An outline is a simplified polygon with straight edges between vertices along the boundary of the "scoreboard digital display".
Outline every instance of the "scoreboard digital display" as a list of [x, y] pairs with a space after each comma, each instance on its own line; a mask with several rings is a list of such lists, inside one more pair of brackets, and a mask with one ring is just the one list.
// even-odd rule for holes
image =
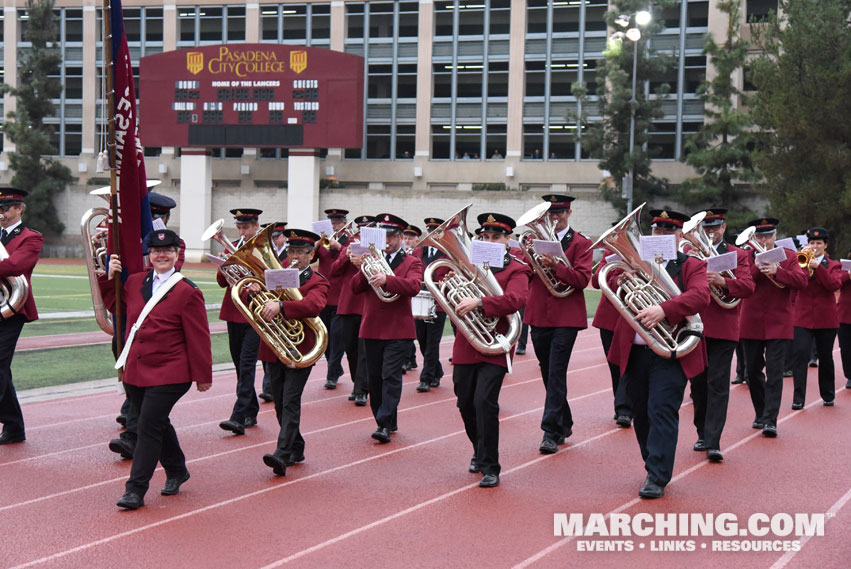
[[140, 61], [140, 137], [144, 146], [207, 147], [253, 147], [358, 148], [362, 146], [363, 122], [363, 58], [331, 50], [288, 45], [256, 44], [232, 44], [207, 46], [172, 51], [144, 57]]

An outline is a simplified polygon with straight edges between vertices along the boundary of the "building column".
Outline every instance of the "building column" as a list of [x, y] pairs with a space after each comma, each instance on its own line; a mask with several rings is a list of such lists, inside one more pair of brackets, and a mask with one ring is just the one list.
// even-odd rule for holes
[[207, 150], [183, 148], [181, 152], [180, 165], [181, 176], [180, 181], [180, 193], [178, 207], [180, 208], [179, 225], [180, 233], [186, 244], [185, 258], [188, 262], [199, 262], [209, 250], [209, 243], [202, 240], [201, 236], [211, 222], [212, 202], [212, 158]]
[[312, 229], [312, 221], [318, 220], [319, 199], [320, 161], [317, 149], [294, 149], [289, 149], [288, 166], [288, 182], [286, 219], [290, 228]]
[[[92, 156], [96, 155], [100, 149], [97, 146], [97, 123], [96, 114], [98, 98], [102, 95], [99, 91], [102, 87], [92, 80], [84, 80], [83, 84], [82, 123], [82, 133], [81, 160], [87, 155]], [[85, 0], [83, 7], [83, 38], [93, 38], [101, 35], [97, 29], [97, 21], [95, 0]], [[84, 78], [93, 78], [97, 76], [97, 57], [96, 42], [87, 41], [83, 43], [83, 54], [82, 61]]]
[[508, 96], [508, 108], [506, 166], [514, 168], [522, 158], [523, 140], [523, 101], [524, 95], [525, 73], [526, 9], [526, 0], [511, 0], [509, 77]]
[[[18, 39], [17, 10], [14, 2], [10, 0], [4, 2], [12, 5], [4, 5], [4, 20], [3, 24], [4, 42], [4, 82], [11, 87], [17, 87], [17, 43]], [[4, 117], [10, 112], [15, 111], [16, 107], [16, 98], [8, 93], [4, 97], [4, 104], [3, 111]], [[15, 152], [15, 145], [5, 135], [3, 138], [3, 152]]]
[[[342, 0], [335, 0], [331, 1], [330, 32], [331, 40], [330, 49], [335, 51], [344, 52], [345, 48], [346, 31], [345, 4]], [[342, 160], [343, 156], [343, 148], [329, 148], [327, 154], [328, 159]]]
[[431, 121], [431, 113], [433, 82], [433, 70], [434, 12], [434, 4], [432, 0], [421, 0], [419, 6], [418, 43], [416, 120], [415, 133], [415, 150], [413, 168], [413, 190], [420, 191], [427, 189], [427, 183], [422, 174], [430, 159]]
[[[176, 5], [175, 0], [163, 0], [163, 52], [174, 51], [176, 48], [178, 33], [178, 22]], [[163, 158], [172, 158], [175, 154], [175, 147], [162, 147], [161, 154]]]

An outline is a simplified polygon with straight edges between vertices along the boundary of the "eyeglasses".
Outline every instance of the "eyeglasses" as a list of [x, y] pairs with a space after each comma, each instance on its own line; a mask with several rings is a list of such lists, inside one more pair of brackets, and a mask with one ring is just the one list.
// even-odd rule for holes
[[149, 247], [149, 253], [154, 255], [163, 254], [169, 254], [176, 253], [176, 249], [172, 247]]

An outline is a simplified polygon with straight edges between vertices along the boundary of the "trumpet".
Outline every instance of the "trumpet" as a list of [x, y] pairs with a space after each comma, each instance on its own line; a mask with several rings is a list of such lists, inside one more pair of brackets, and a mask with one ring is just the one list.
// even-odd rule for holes
[[[736, 245], [743, 248], [752, 250], [757, 254], [765, 252], [765, 248], [753, 237], [757, 228], [753, 226], [749, 226], [736, 239]], [[774, 276], [765, 274], [765, 276], [776, 286], [779, 288], [786, 288], [786, 286], [778, 282]], [[780, 266], [776, 262], [775, 265]]]
[[[692, 246], [688, 254], [704, 261], [719, 254], [715, 248], [711, 234], [707, 235], [702, 226], [706, 212], [700, 212], [690, 218], [683, 228], [683, 238], [680, 243], [680, 249], [682, 253], [686, 242]], [[725, 289], [716, 285], [709, 285], [710, 293], [713, 300], [721, 307], [725, 309], [733, 309], [740, 303], [741, 299], [730, 297]], [[721, 277], [736, 279], [732, 271], [727, 270], [720, 273]]]
[[812, 277], [814, 273], [813, 269], [809, 267], [810, 262], [815, 258], [815, 254], [813, 250], [805, 245], [797, 255], [797, 261], [801, 269], [807, 269], [810, 277]]
[[[553, 270], [541, 264], [541, 256], [536, 254], [533, 241], [535, 239], [558, 242], [554, 225], [549, 218], [548, 213], [551, 203], [545, 202], [531, 209], [518, 218], [517, 226], [526, 225], [529, 229], [520, 235], [519, 242], [535, 272], [543, 282], [550, 294], [558, 298], [564, 298], [573, 293], [574, 288], [561, 282], [557, 279]], [[557, 262], [570, 268], [570, 264], [562, 258], [556, 258]]]

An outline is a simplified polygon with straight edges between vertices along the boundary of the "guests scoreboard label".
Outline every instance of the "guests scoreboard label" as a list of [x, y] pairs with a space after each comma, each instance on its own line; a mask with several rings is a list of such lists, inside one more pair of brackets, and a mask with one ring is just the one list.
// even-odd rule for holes
[[144, 146], [211, 147], [255, 147], [358, 148], [362, 146], [363, 110], [363, 59], [357, 56], [324, 49], [287, 45], [255, 44], [233, 44], [205, 46], [167, 52], [145, 57], [140, 60], [140, 136]]

